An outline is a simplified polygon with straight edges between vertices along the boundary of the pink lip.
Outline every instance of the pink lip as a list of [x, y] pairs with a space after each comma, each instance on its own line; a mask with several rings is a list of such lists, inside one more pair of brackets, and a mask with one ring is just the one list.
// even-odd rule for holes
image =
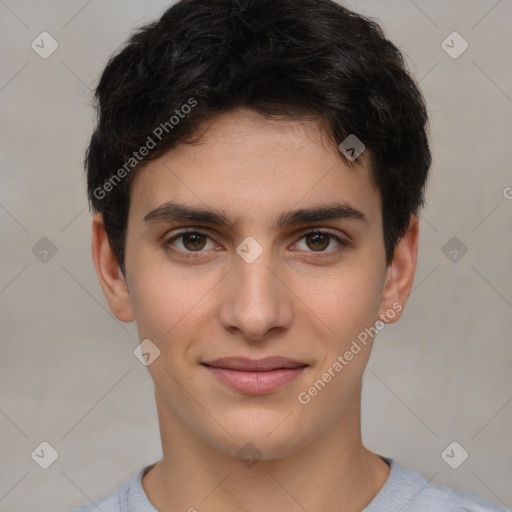
[[294, 380], [307, 366], [306, 364], [282, 357], [270, 357], [262, 359], [254, 360], [246, 358], [222, 358], [204, 364], [208, 370], [212, 372], [218, 379], [232, 388], [247, 394], [258, 394], [269, 393]]

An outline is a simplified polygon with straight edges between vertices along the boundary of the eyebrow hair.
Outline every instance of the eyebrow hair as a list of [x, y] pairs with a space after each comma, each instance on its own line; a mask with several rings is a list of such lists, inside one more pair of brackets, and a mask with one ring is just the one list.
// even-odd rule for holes
[[[205, 223], [229, 228], [231, 229], [235, 227], [239, 219], [230, 220], [223, 211], [215, 209], [208, 209], [188, 206], [170, 201], [149, 212], [143, 217], [143, 222], [149, 224], [164, 222], [173, 222], [183, 220]], [[319, 222], [333, 220], [353, 220], [368, 224], [368, 220], [364, 213], [354, 208], [347, 203], [337, 203], [326, 205], [314, 206], [291, 211], [283, 212], [279, 217], [273, 228], [295, 225], [303, 223]]]

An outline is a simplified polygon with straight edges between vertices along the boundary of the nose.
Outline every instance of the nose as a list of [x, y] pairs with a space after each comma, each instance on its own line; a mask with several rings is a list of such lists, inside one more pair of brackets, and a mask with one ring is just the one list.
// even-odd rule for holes
[[292, 292], [286, 285], [286, 279], [278, 263], [274, 258], [270, 249], [264, 249], [261, 255], [255, 260], [250, 263], [237, 255], [235, 256], [232, 270], [226, 277], [223, 288], [223, 300], [219, 311], [221, 325], [232, 334], [237, 333], [243, 338], [253, 341], [262, 341], [268, 338], [271, 334], [285, 330], [291, 325], [293, 314]]

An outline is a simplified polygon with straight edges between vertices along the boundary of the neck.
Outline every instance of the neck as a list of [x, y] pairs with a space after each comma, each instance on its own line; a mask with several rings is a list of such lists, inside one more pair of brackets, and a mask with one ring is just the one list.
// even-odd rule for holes
[[285, 456], [269, 459], [264, 458], [252, 465], [246, 466], [236, 457], [216, 449], [191, 431], [165, 408], [157, 391], [155, 395], [158, 410], [164, 457], [143, 476], [142, 485], [151, 503], [161, 512], [205, 510], [216, 512], [259, 512], [263, 509], [269, 512], [294, 511], [316, 511], [357, 512], [362, 510], [380, 490], [389, 476], [390, 469], [386, 462], [363, 446], [360, 431], [360, 399], [361, 385], [346, 405], [347, 414], [342, 421], [332, 425], [326, 432]]

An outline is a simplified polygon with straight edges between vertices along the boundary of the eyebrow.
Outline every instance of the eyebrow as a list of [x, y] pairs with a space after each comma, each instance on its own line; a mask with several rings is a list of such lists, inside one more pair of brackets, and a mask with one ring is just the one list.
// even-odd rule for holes
[[[168, 223], [184, 220], [215, 225], [232, 229], [238, 224], [239, 218], [230, 220], [222, 210], [193, 207], [170, 201], [147, 213], [142, 220], [145, 224]], [[333, 204], [314, 206], [306, 208], [283, 212], [279, 217], [273, 228], [278, 228], [284, 226], [291, 226], [303, 223], [307, 223], [340, 220], [358, 221], [368, 225], [368, 220], [364, 213], [354, 208], [349, 203], [337, 203]]]

